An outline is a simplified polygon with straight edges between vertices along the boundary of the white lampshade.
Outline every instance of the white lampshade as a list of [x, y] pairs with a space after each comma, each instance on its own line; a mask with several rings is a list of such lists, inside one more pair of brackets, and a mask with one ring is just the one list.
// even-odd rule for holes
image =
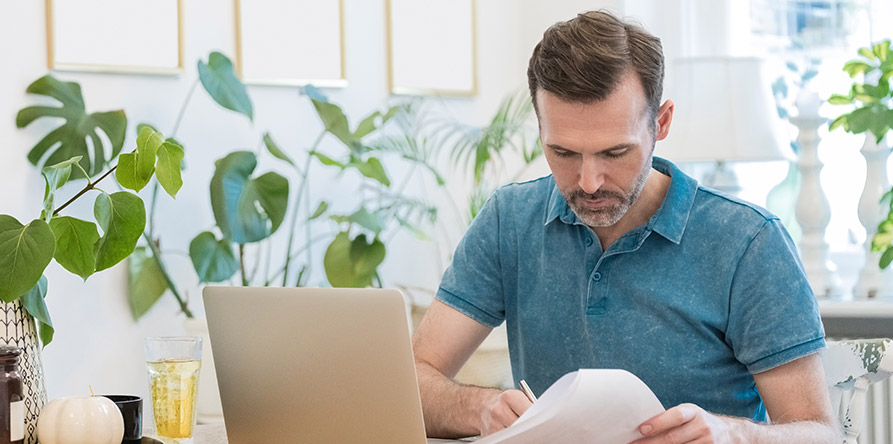
[[668, 137], [657, 144], [656, 154], [675, 162], [729, 162], [792, 159], [793, 155], [777, 113], [770, 86], [766, 79], [763, 60], [755, 57], [706, 57], [680, 59], [668, 66], [675, 81], [666, 96], [675, 103], [675, 109]]

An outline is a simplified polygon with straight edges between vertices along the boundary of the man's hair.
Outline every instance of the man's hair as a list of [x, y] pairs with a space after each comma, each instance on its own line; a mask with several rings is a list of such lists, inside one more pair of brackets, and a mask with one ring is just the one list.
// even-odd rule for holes
[[619, 19], [609, 12], [601, 10], [582, 13], [569, 21], [557, 23], [546, 30], [540, 43], [535, 47], [528, 66], [528, 83], [534, 108], [537, 112], [536, 94], [539, 89], [546, 91], [565, 101], [575, 103], [586, 103], [603, 100], [613, 92], [623, 74], [629, 69], [633, 69], [642, 84], [648, 109], [653, 117], [658, 113], [662, 93], [664, 72], [664, 58], [660, 40], [640, 26]]

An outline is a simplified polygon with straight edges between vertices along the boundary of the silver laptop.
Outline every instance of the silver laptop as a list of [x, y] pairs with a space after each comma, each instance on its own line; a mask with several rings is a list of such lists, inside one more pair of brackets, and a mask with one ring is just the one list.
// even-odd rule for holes
[[203, 295], [229, 444], [284, 443], [300, 442], [334, 444], [344, 443], [421, 444], [426, 442], [421, 406], [403, 297], [399, 291], [383, 289], [351, 289], [204, 287]]

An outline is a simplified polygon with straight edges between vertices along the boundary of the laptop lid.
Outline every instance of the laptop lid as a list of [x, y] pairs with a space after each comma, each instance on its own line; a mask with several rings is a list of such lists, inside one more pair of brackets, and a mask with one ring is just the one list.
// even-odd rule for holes
[[335, 443], [426, 443], [425, 432], [404, 301], [400, 291], [383, 289], [204, 287], [203, 296], [229, 444], [304, 442]]

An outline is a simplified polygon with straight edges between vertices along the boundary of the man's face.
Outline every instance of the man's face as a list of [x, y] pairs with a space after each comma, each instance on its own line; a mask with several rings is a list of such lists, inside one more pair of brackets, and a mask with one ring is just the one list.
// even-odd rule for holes
[[[610, 227], [620, 221], [638, 199], [649, 176], [655, 139], [655, 122], [648, 111], [643, 90], [635, 73], [629, 72], [624, 75], [614, 91], [605, 100], [591, 103], [566, 103], [549, 92], [538, 90], [537, 98], [540, 135], [546, 158], [561, 193], [580, 220], [592, 227]], [[657, 136], [663, 139], [664, 133]]]

